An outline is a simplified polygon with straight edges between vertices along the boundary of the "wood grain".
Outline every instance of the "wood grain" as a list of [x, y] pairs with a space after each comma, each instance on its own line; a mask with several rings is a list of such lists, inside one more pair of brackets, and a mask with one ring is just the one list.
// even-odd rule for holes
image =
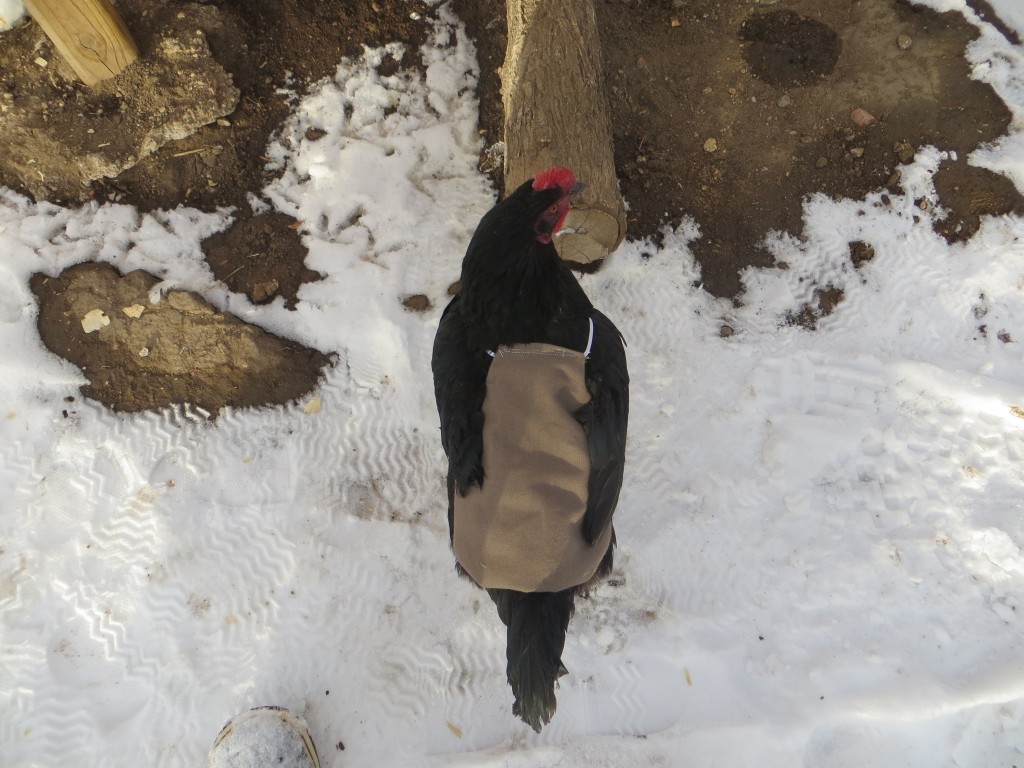
[[138, 57], [138, 49], [124, 22], [108, 0], [24, 0], [26, 8], [86, 85], [91, 85], [118, 74]]
[[505, 192], [510, 192], [545, 166], [558, 165], [571, 167], [588, 186], [565, 222], [565, 230], [578, 228], [582, 234], [562, 235], [555, 240], [563, 259], [584, 264], [599, 262], [624, 239], [627, 220], [615, 170], [610, 118], [604, 93], [600, 46], [592, 0], [507, 0], [508, 45], [501, 73], [505, 120]]

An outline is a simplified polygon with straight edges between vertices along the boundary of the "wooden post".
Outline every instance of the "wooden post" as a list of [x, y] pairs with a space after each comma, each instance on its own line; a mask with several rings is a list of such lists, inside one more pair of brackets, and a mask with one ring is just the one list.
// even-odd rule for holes
[[138, 48], [119, 15], [108, 0], [24, 0], [26, 8], [86, 85], [91, 85], [118, 74], [138, 57]]
[[505, 188], [508, 193], [545, 166], [558, 165], [571, 167], [588, 188], [572, 208], [563, 228], [567, 233], [554, 239], [562, 259], [596, 267], [625, 237], [626, 217], [615, 171], [610, 120], [602, 88], [603, 80], [599, 41], [592, 0], [507, 0], [508, 45], [501, 73], [505, 121]]

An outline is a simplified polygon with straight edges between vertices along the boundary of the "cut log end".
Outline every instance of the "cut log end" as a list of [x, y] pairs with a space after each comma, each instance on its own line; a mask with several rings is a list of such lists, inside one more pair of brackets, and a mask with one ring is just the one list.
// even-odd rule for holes
[[555, 244], [563, 260], [582, 265], [598, 265], [624, 239], [626, 227], [625, 207], [620, 194], [614, 166], [611, 125], [606, 101], [598, 84], [603, 81], [599, 42], [592, 0], [507, 0], [508, 22], [508, 48], [501, 72], [505, 122], [505, 192], [510, 192], [540, 169], [554, 165], [570, 167], [588, 186], [583, 197], [570, 213]]
[[139, 57], [138, 48], [120, 16], [108, 0], [25, 0], [26, 9], [39, 24], [62, 56], [86, 85], [92, 85], [116, 75]]
[[554, 240], [561, 259], [585, 268], [589, 265], [598, 266], [619, 244], [624, 237], [618, 219], [606, 211], [595, 208], [573, 207], [564, 221], [562, 233]]

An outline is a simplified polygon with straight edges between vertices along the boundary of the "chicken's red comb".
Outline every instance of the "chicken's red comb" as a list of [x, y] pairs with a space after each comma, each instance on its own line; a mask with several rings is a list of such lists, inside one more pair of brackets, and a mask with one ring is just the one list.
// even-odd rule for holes
[[571, 169], [563, 167], [553, 167], [540, 171], [534, 178], [532, 186], [534, 191], [539, 191], [558, 187], [564, 190], [569, 190], [576, 182], [575, 175]]

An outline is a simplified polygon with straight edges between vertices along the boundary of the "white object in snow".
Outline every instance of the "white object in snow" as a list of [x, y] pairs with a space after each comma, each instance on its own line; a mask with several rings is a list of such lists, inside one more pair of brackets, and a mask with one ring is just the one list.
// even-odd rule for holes
[[12, 28], [25, 18], [25, 10], [21, 0], [0, 0], [0, 32]]
[[318, 757], [307, 727], [304, 721], [286, 710], [276, 707], [260, 707], [246, 712], [230, 720], [222, 729], [208, 755], [207, 768], [260, 768], [271, 765], [280, 768], [320, 768]]

